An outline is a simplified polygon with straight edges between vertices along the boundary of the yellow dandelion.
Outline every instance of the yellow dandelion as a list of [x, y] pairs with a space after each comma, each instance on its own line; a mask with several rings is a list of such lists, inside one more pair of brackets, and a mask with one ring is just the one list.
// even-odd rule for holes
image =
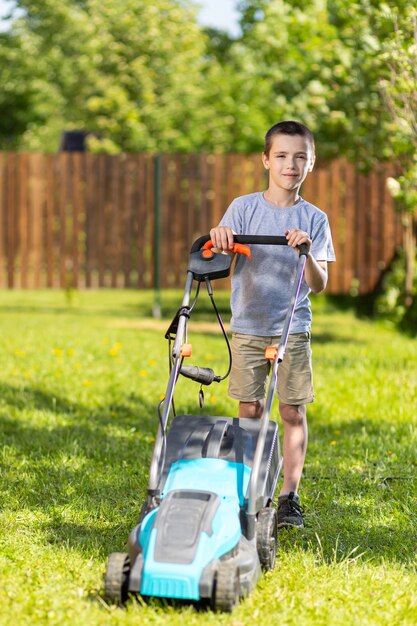
[[156, 360], [154, 359], [150, 359], [148, 364], [149, 364], [150, 367], [152, 367], [156, 365]]
[[117, 356], [119, 352], [122, 347], [122, 344], [118, 342], [115, 342], [112, 347], [109, 351], [109, 355], [115, 357], [113, 356]]
[[67, 351], [67, 355], [69, 356], [73, 356], [74, 352], [75, 351], [71, 348], [68, 348]]
[[394, 453], [390, 450], [388, 450], [387, 453], [388, 455], [392, 455]]
[[56, 356], [62, 356], [63, 352], [63, 350], [59, 348], [53, 348], [53, 354]]
[[83, 384], [85, 387], [90, 387], [92, 384], [91, 380], [85, 380], [84, 379]]
[[338, 430], [334, 430], [336, 431], [333, 431], [333, 434], [337, 436], [341, 434], [342, 433]]
[[148, 373], [146, 370], [142, 369], [139, 371], [139, 375], [143, 377], [146, 377]]
[[81, 364], [77, 362], [74, 366], [76, 369], [80, 369], [81, 368]]
[[337, 441], [336, 440], [332, 440], [330, 443], [330, 445], [334, 446], [337, 445]]

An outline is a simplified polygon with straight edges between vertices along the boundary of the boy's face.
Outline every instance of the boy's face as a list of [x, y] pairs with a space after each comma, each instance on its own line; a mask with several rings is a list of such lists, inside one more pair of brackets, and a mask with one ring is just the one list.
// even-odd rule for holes
[[278, 134], [273, 137], [271, 148], [269, 155], [262, 154], [263, 163], [266, 169], [269, 170], [270, 180], [275, 186], [288, 191], [299, 188], [309, 172], [313, 169], [315, 157], [312, 145], [308, 139], [300, 135], [290, 135]]

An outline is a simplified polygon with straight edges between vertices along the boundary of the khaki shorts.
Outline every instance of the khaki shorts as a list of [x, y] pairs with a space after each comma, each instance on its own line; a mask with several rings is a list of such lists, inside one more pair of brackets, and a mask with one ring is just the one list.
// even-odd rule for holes
[[[232, 368], [229, 381], [229, 396], [243, 402], [251, 402], [264, 399], [266, 394], [268, 378], [272, 362], [264, 358], [265, 348], [279, 343], [280, 337], [268, 337], [234, 333], [232, 337], [231, 347], [232, 351]], [[304, 332], [289, 335], [284, 358], [278, 369], [277, 395], [280, 401], [286, 404], [297, 406], [313, 402], [314, 398], [310, 340], [310, 333]]]

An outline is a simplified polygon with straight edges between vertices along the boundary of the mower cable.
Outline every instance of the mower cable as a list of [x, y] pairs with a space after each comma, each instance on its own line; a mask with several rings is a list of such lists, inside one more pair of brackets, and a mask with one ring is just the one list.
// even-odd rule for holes
[[229, 357], [229, 364], [228, 369], [225, 375], [221, 376], [215, 376], [214, 379], [216, 382], [220, 382], [226, 379], [229, 375], [231, 370], [232, 362], [232, 356], [230, 344], [220, 313], [217, 307], [214, 299], [210, 281], [208, 277], [205, 277], [205, 280], [208, 294], [212, 303], [215, 312], [221, 329], [227, 346]]

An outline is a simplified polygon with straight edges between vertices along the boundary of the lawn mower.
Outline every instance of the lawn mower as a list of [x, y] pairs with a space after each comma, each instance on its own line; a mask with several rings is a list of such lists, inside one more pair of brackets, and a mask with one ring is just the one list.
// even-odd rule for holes
[[[267, 349], [266, 358], [271, 359], [271, 371], [262, 419], [253, 419], [218, 416], [175, 414], [174, 391], [179, 375], [200, 383], [200, 395], [203, 387], [225, 379], [230, 371], [231, 353], [225, 329], [213, 297], [211, 280], [228, 277], [234, 256], [215, 252], [208, 235], [195, 240], [191, 249], [182, 304], [171, 323], [166, 334], [170, 347], [170, 373], [164, 398], [158, 407], [159, 425], [151, 462], [147, 497], [140, 512], [139, 521], [128, 538], [128, 552], [110, 554], [104, 578], [105, 596], [109, 601], [124, 605], [130, 593], [142, 596], [192, 601], [209, 600], [215, 611], [231, 612], [242, 597], [250, 593], [258, 581], [262, 571], [274, 569], [277, 541], [277, 523], [274, 496], [282, 465], [278, 427], [270, 418], [280, 363], [284, 357], [289, 332], [303, 277], [307, 255], [306, 246], [302, 244], [280, 344]], [[229, 350], [229, 370], [225, 376], [217, 376], [211, 368], [183, 364], [191, 353], [187, 327], [203, 282], [206, 286]], [[246, 254], [245, 262], [250, 262], [251, 245], [289, 245], [284, 236], [239, 236], [234, 237], [234, 254]], [[197, 284], [194, 302], [190, 306], [192, 286], [195, 280]]]

